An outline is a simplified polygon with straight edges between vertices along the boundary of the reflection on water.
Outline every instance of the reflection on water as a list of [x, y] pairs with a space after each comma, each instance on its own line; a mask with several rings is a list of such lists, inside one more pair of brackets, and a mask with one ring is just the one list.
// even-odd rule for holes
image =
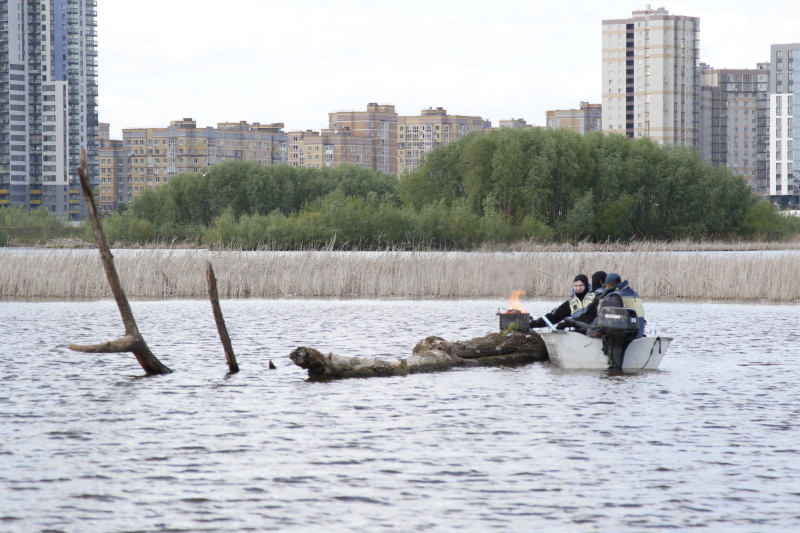
[[[208, 301], [133, 302], [138, 322], [153, 352], [176, 373], [144, 379], [131, 354], [92, 355], [69, 352], [67, 342], [90, 343], [116, 338], [123, 331], [114, 303], [0, 303], [3, 336], [0, 404], [0, 530], [7, 531], [414, 531], [471, 530], [621, 531], [711, 529], [723, 531], [793, 531], [800, 519], [800, 442], [798, 438], [800, 363], [800, 306], [652, 303], [646, 308], [662, 334], [676, 338], [659, 371], [639, 374], [561, 371], [540, 363], [514, 368], [481, 368], [420, 375], [313, 383], [287, 357], [298, 344], [347, 355], [405, 357], [417, 341], [434, 333], [452, 341], [480, 336], [497, 327], [495, 312], [504, 301], [420, 301], [236, 300], [222, 303], [242, 372], [229, 376]], [[527, 302], [534, 316], [550, 310], [555, 302]]]

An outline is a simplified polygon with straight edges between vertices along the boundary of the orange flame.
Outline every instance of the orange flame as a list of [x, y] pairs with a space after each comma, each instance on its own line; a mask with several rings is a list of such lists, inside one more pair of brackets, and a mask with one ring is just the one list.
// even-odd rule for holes
[[507, 297], [508, 303], [508, 310], [505, 312], [510, 313], [516, 311], [522, 313], [527, 313], [528, 311], [520, 301], [519, 299], [520, 297], [526, 295], [526, 292], [522, 290], [515, 290]]

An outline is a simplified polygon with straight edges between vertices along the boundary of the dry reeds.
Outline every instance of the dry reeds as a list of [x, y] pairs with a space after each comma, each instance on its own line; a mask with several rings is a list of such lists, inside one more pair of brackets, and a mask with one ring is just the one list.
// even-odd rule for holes
[[[206, 293], [205, 261], [210, 259], [217, 274], [220, 298], [257, 297], [268, 298], [285, 297], [452, 298], [492, 298], [504, 296], [517, 289], [525, 290], [530, 298], [561, 298], [568, 292], [575, 273], [591, 274], [597, 270], [620, 273], [644, 298], [800, 302], [800, 253], [794, 251], [774, 252], [578, 252], [574, 251], [490, 253], [480, 252], [264, 252], [185, 250], [116, 250], [115, 263], [127, 295], [134, 298], [203, 298]], [[111, 296], [98, 255], [95, 250], [5, 250], [0, 250], [0, 298], [7, 300], [107, 298]]]

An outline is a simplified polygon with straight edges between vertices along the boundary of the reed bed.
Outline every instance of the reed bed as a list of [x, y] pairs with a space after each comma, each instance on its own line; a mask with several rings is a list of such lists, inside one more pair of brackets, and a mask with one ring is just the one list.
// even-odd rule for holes
[[[205, 263], [209, 259], [215, 268], [220, 298], [258, 297], [263, 298], [303, 297], [352, 298], [502, 298], [514, 290], [525, 290], [528, 298], [563, 298], [569, 292], [574, 274], [581, 272], [590, 275], [597, 270], [620, 273], [645, 299], [735, 300], [742, 301], [800, 302], [800, 256], [797, 252], [697, 253], [640, 251], [634, 252], [578, 252], [574, 251], [497, 253], [475, 252], [266, 252], [183, 250], [121, 250], [115, 253], [115, 263], [127, 295], [132, 298], [207, 298]], [[0, 298], [4, 300], [106, 299], [112, 297], [96, 250], [39, 250], [20, 252], [0, 251]]]
[[608, 252], [619, 251], [642, 252], [682, 251], [686, 252], [707, 251], [775, 251], [800, 250], [800, 234], [784, 241], [723, 240], [704, 240], [700, 241], [692, 240], [650, 241], [620, 241], [592, 242], [584, 241], [576, 244], [570, 243], [539, 243], [531, 241], [525, 241], [514, 244], [509, 249], [516, 251], [531, 252], [544, 251], [548, 252], [557, 251]]

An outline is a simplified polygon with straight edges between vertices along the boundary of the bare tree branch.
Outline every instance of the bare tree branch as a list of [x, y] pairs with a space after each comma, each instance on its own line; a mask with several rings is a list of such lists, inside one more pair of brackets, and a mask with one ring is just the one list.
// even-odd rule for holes
[[[125, 337], [96, 345], [90, 346], [69, 345], [70, 349], [77, 351], [100, 353], [108, 353], [114, 351], [129, 351], [133, 353], [140, 365], [147, 374], [164, 374], [171, 373], [170, 369], [164, 365], [153, 355], [139, 331], [132, 311], [118, 276], [110, 249], [96, 207], [87, 164], [85, 150], [81, 149], [81, 163], [78, 169], [83, 197], [87, 210], [87, 216], [91, 223], [103, 266], [111, 289], [119, 309], [125, 330]], [[121, 342], [125, 339], [134, 339], [135, 343]], [[99, 348], [96, 350], [88, 350], [80, 348]], [[121, 348], [113, 351], [112, 347]]]

